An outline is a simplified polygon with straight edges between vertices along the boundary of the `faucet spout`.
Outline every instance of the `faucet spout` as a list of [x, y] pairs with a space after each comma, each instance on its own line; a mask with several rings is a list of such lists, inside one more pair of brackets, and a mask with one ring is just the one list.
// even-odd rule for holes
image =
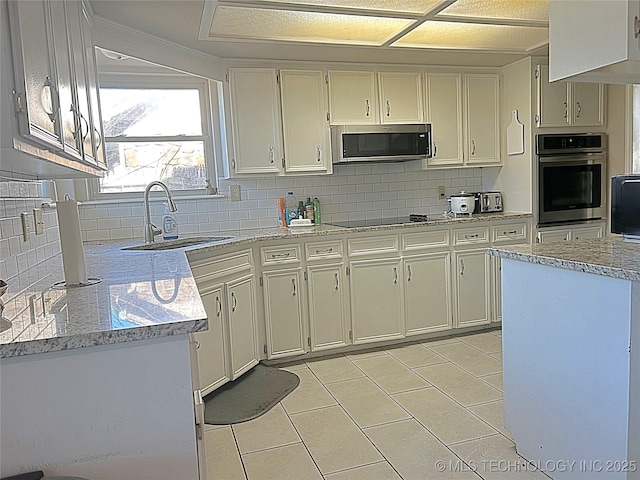
[[147, 244], [155, 242], [155, 236], [159, 235], [163, 231], [151, 223], [150, 214], [149, 197], [150, 191], [154, 186], [158, 186], [165, 190], [170, 211], [173, 212], [177, 211], [177, 207], [166, 184], [160, 181], [151, 181], [146, 187], [144, 193], [145, 217], [145, 243]]

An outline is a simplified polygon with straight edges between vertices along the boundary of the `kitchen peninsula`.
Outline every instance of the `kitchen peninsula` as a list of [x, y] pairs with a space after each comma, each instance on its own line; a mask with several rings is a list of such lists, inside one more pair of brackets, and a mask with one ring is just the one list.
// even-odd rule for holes
[[553, 479], [640, 479], [640, 295], [640, 244], [609, 238], [563, 243], [523, 245], [493, 248], [488, 253], [502, 259], [504, 400], [504, 424], [511, 434], [519, 454], [540, 467]]

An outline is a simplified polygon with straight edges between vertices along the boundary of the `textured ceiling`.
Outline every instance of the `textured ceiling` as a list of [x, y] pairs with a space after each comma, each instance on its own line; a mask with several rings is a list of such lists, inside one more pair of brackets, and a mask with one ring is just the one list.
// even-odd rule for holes
[[472, 65], [501, 66], [528, 55], [546, 53], [548, 41], [548, 0], [232, 0], [89, 0], [94, 13], [101, 17], [186, 47], [223, 58], [253, 58], [348, 62], [451, 65]]

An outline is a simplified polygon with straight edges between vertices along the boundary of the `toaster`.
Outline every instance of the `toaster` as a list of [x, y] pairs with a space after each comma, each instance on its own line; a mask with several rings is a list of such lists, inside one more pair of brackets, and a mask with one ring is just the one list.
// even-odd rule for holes
[[487, 191], [483, 192], [476, 192], [476, 199], [474, 213], [480, 213], [503, 212], [503, 207], [502, 196], [501, 192], [493, 191]]

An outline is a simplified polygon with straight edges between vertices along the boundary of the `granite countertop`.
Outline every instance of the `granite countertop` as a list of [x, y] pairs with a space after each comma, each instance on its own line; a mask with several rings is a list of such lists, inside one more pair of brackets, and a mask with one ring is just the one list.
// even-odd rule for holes
[[437, 216], [426, 222], [411, 222], [389, 225], [354, 228], [335, 227], [329, 224], [295, 230], [278, 227], [219, 232], [214, 235], [231, 237], [226, 240], [169, 250], [140, 251], [121, 251], [123, 247], [142, 244], [140, 240], [85, 243], [85, 257], [88, 276], [103, 279], [98, 285], [67, 289], [52, 289], [52, 285], [63, 280], [62, 256], [58, 255], [19, 274], [17, 280], [18, 290], [29, 289], [29, 300], [25, 302], [13, 301], [16, 317], [11, 328], [0, 334], [0, 358], [4, 358], [185, 334], [206, 330], [209, 324], [188, 261], [190, 257], [236, 246], [249, 245], [259, 241], [322, 236], [349, 233], [405, 230], [418, 227], [474, 223], [478, 222], [532, 218], [530, 213], [499, 213], [454, 218]]
[[502, 258], [523, 261], [543, 265], [635, 281], [640, 281], [640, 243], [626, 242], [617, 236], [598, 239], [590, 239], [544, 244], [520, 245], [490, 248], [487, 253]]

